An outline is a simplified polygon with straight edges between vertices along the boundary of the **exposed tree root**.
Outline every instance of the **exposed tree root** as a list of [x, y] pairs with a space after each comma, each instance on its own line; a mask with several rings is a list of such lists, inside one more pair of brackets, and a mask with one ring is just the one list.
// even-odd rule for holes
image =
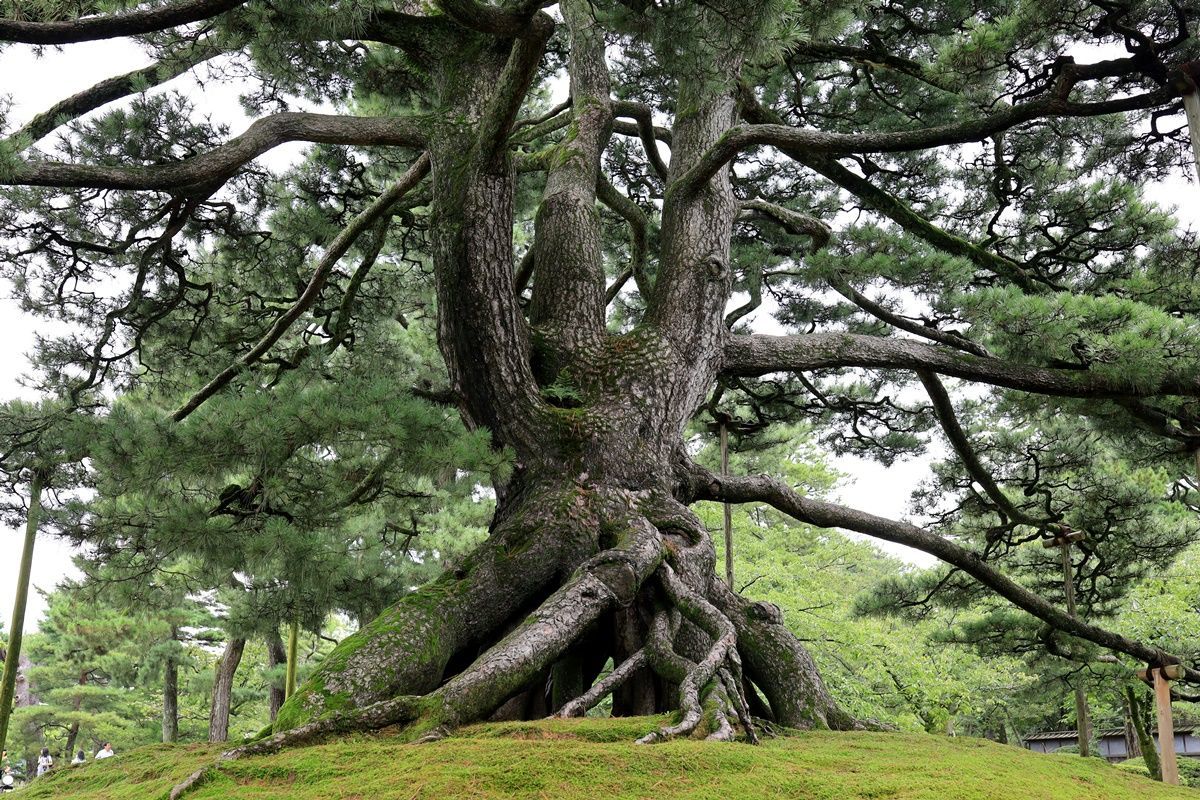
[[618, 688], [638, 670], [646, 664], [645, 648], [638, 650], [615, 667], [610, 674], [596, 683], [582, 695], [567, 703], [561, 707], [555, 716], [566, 718], [582, 716]]
[[[703, 721], [706, 704], [714, 725], [710, 738], [731, 739], [733, 735], [727, 712], [732, 707], [746, 707], [739, 683], [731, 679], [727, 685], [718, 673], [723, 670], [730, 674], [740, 674], [740, 659], [737, 652], [737, 635], [733, 623], [706, 599], [688, 587], [678, 576], [669, 564], [663, 564], [657, 574], [661, 586], [680, 613], [710, 636], [712, 643], [706, 656], [699, 663], [687, 665], [679, 690], [681, 717], [678, 723], [647, 734], [637, 741], [644, 744], [693, 734]], [[752, 741], [757, 741], [746, 714], [747, 736]], [[672, 665], [672, 672], [678, 669], [680, 657]]]
[[[748, 697], [751, 678], [763, 689], [775, 721], [791, 726], [854, 727], [854, 723], [828, 697], [805, 649], [784, 629], [778, 608], [742, 599], [713, 578], [714, 553], [711, 542], [690, 510], [661, 494], [592, 488], [572, 513], [604, 519], [606, 549], [582, 560], [568, 579], [526, 616], [470, 663], [435, 688], [324, 715], [222, 754], [216, 763], [196, 772], [170, 791], [170, 800], [178, 800], [213, 774], [223, 762], [269, 753], [347, 733], [377, 730], [399, 724], [412, 742], [436, 741], [462, 725], [486, 719], [511, 698], [546, 689], [546, 675], [569, 673], [566, 666], [585, 642], [595, 649], [602, 620], [642, 609], [642, 642], [607, 675], [588, 689], [555, 686], [566, 699], [556, 716], [581, 716], [636, 675], [653, 674], [660, 709], [678, 707], [678, 721], [641, 737], [640, 744], [690, 736], [730, 742], [742, 734], [751, 744], [759, 741], [751, 713], [751, 699], [763, 707], [758, 696]], [[429, 616], [417, 614], [409, 636], [420, 635]], [[509, 563], [484, 580], [490, 583], [516, 565]], [[506, 558], [501, 548], [491, 545], [488, 558]], [[742, 653], [748, 656], [748, 675], [743, 675]]]

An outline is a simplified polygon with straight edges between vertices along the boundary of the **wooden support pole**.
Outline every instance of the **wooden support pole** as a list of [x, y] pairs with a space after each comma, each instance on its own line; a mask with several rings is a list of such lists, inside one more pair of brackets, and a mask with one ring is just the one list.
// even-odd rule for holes
[[[1088, 757], [1090, 753], [1090, 722], [1086, 691], [1080, 679], [1075, 686], [1075, 696], [1077, 716], [1077, 733], [1079, 752], [1082, 757]], [[1060, 543], [1067, 611], [1071, 617], [1076, 617], [1076, 607], [1070, 551], [1071, 543], [1067, 537], [1061, 537]]]
[[[724, 536], [726, 581], [731, 591], [736, 591], [734, 584], [732, 527], [731, 512], [731, 505], [726, 501], [723, 508], [724, 518]], [[721, 419], [720, 426], [721, 474], [728, 475], [728, 431], [726, 419]]]
[[285, 676], [285, 700], [294, 694], [296, 685], [298, 646], [298, 621], [292, 621], [289, 627], [289, 635], [287, 651], [287, 660]]
[[1179, 773], [1175, 750], [1169, 679], [1164, 668], [1152, 670], [1156, 700], [1159, 746], [1162, 781], [1167, 784], [1179, 785]]
[[5, 744], [15, 691], [16, 674], [19, 666], [33, 554], [41, 509], [42, 477], [40, 472], [35, 470], [30, 483], [30, 495], [23, 550], [19, 568], [8, 642], [3, 669], [3, 676], [0, 680], [0, 748]]

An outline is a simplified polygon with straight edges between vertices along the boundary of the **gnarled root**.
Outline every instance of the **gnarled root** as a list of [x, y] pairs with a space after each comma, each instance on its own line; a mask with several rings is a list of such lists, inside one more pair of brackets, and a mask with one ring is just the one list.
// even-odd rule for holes
[[583, 694], [563, 705], [555, 715], [561, 718], [566, 718], [582, 716], [618, 688], [638, 670], [646, 664], [646, 653], [644, 648], [638, 650], [616, 666], [609, 674], [595, 684]]
[[[737, 650], [737, 635], [733, 624], [715, 607], [681, 580], [669, 564], [663, 564], [658, 573], [659, 582], [668, 597], [683, 616], [710, 636], [712, 643], [706, 656], [698, 663], [693, 664], [680, 656], [671, 659], [671, 671], [684, 670], [679, 689], [681, 716], [679, 722], [650, 733], [637, 741], [644, 744], [693, 734], [704, 718], [706, 705], [712, 722], [710, 738], [729, 740], [734, 737], [728, 717], [732, 710], [746, 708], [740, 682], [733, 680], [733, 675], [740, 675], [741, 665]], [[744, 727], [749, 741], [758, 741], [748, 716], [737, 712]], [[722, 671], [731, 678], [724, 681]]]
[[[774, 721], [792, 727], [855, 727], [828, 695], [807, 652], [784, 627], [777, 608], [743, 599], [714, 578], [715, 550], [699, 521], [682, 505], [661, 494], [579, 486], [558, 496], [557, 524], [532, 540], [515, 536], [531, 523], [510, 520], [479, 553], [465, 576], [452, 575], [426, 594], [444, 604], [408, 605], [411, 616], [399, 639], [381, 643], [375, 650], [411, 641], [419, 653], [401, 652], [403, 664], [388, 671], [382, 684], [412, 687], [366, 703], [378, 690], [329, 693], [342, 684], [368, 685], [362, 643], [344, 659], [337, 650], [326, 660], [342, 671], [327, 673], [293, 704], [293, 727], [223, 754], [219, 762], [195, 773], [171, 792], [174, 800], [202, 783], [222, 762], [272, 752], [339, 734], [403, 725], [404, 735], [412, 741], [434, 741], [460, 725], [486, 719], [512, 697], [545, 690], [547, 674], [569, 677], [553, 689], [563, 702], [558, 717], [580, 716], [635, 676], [642, 682], [652, 672], [652, 683], [633, 683], [639, 693], [651, 685], [652, 712], [678, 708], [678, 721], [641, 737], [644, 744], [689, 735], [731, 741], [740, 729], [750, 743], [758, 740], [750, 709], [767, 710], [750, 681], [763, 689]], [[455, 621], [451, 615], [484, 607], [489, 592], [506, 579], [520, 584], [501, 593], [501, 607], [479, 611], [490, 625], [501, 616], [508, 632], [465, 667], [459, 652], [453, 669], [444, 669], [451, 648], [442, 642], [435, 653], [420, 641], [432, 629], [462, 643], [471, 619]], [[547, 580], [543, 558], [586, 548], [580, 541], [548, 545], [539, 541], [583, 524], [595, 532], [592, 552], [567, 561], [576, 569], [531, 612], [517, 601]], [[617, 646], [629, 654], [603, 679], [584, 691], [606, 646]], [[597, 635], [614, 618], [634, 620], [619, 643]], [[578, 669], [582, 649], [588, 649], [588, 670]], [[537, 575], [517, 574], [536, 561]], [[447, 597], [437, 587], [449, 580]], [[350, 702], [334, 711], [332, 701]], [[572, 499], [563, 512], [563, 497]]]

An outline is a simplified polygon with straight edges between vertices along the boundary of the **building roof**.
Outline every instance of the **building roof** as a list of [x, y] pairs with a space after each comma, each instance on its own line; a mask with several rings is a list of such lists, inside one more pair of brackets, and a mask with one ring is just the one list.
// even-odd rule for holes
[[[1066, 731], [1052, 731], [1032, 733], [1024, 737], [1024, 741], [1042, 741], [1075, 740], [1079, 737], [1076, 730], [1068, 730]], [[1124, 737], [1124, 729], [1114, 728], [1094, 732], [1094, 735], [1100, 738], [1117, 737]], [[1178, 726], [1173, 730], [1177, 734], [1193, 734], [1198, 726], [1188, 726]], [[1156, 731], [1151, 733], [1156, 736]]]

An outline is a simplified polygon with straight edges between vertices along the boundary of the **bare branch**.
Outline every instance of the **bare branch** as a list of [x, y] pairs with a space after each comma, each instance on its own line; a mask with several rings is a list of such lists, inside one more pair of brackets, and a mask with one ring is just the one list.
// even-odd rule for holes
[[229, 383], [243, 370], [264, 355], [287, 330], [316, 300], [330, 272], [358, 238], [410, 190], [423, 179], [430, 169], [430, 161], [427, 154], [423, 154], [395, 184], [359, 214], [335, 237], [314, 271], [308, 284], [298, 299], [254, 346], [236, 361], [220, 373], [182, 405], [171, 417], [175, 422], [182, 421], [208, 399]]
[[420, 117], [361, 117], [295, 112], [284, 112], [256, 120], [243, 134], [207, 152], [176, 163], [151, 166], [110, 166], [41, 161], [27, 161], [0, 172], [0, 185], [19, 185], [147, 190], [192, 190], [198, 194], [208, 194], [227, 180], [244, 164], [286, 142], [299, 141], [361, 146], [382, 145], [422, 147], [427, 140]]
[[918, 374], [932, 402], [936, 414], [946, 435], [967, 471], [1005, 515], [1016, 522], [1037, 527], [1045, 525], [1050, 521], [1035, 518], [1016, 507], [999, 486], [980, 460], [971, 445], [969, 439], [959, 423], [949, 396], [939, 379], [931, 372], [921, 370]]
[[806, 335], [784, 336], [747, 335], [729, 337], [722, 374], [747, 377], [773, 373], [852, 367], [915, 370], [925, 370], [952, 377], [1035, 393], [1055, 396], [1108, 398], [1153, 396], [1166, 394], [1192, 396], [1200, 395], [1200, 376], [1165, 377], [1153, 383], [1141, 385], [1084, 369], [1075, 370], [1047, 368], [976, 356], [946, 347], [911, 340], [846, 333], [820, 333]]
[[[1180, 658], [1163, 651], [1090, 624], [1068, 613], [1003, 574], [976, 554], [945, 538], [910, 524], [877, 516], [829, 502], [802, 497], [780, 480], [767, 476], [739, 477], [716, 475], [693, 465], [695, 499], [737, 503], [756, 502], [765, 503], [803, 522], [824, 528], [840, 528], [854, 531], [926, 552], [970, 575], [1018, 607], [1058, 629], [1115, 651], [1124, 653], [1152, 665], [1177, 664]], [[1200, 673], [1185, 667], [1187, 680], [1200, 682]]]
[[58, 22], [31, 22], [6, 18], [0, 20], [0, 40], [39, 45], [57, 45], [145, 34], [208, 19], [243, 5], [247, 0], [181, 0], [173, 3], [119, 14], [90, 17]]

